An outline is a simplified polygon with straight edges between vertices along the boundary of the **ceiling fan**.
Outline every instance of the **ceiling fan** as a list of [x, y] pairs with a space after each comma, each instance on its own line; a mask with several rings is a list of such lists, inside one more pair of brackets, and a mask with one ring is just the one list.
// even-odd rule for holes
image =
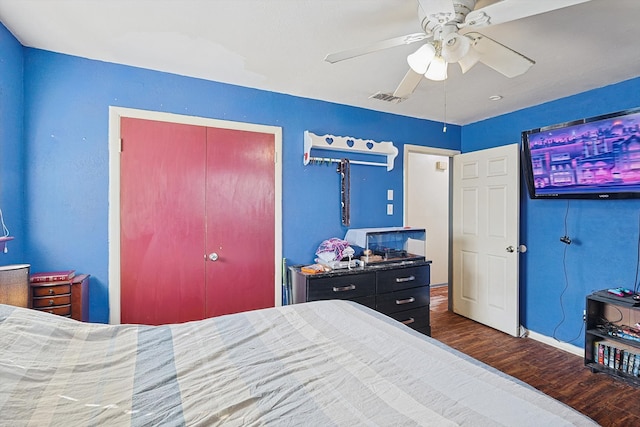
[[330, 54], [325, 57], [325, 61], [333, 63], [401, 45], [425, 42], [413, 53], [406, 58], [410, 68], [392, 96], [402, 101], [413, 93], [423, 77], [437, 81], [446, 79], [448, 64], [457, 62], [464, 74], [479, 62], [510, 78], [523, 74], [535, 63], [532, 59], [486, 36], [474, 31], [476, 28], [503, 23], [585, 2], [590, 0], [418, 0], [418, 13], [420, 25], [423, 31], [382, 41], [366, 46]]

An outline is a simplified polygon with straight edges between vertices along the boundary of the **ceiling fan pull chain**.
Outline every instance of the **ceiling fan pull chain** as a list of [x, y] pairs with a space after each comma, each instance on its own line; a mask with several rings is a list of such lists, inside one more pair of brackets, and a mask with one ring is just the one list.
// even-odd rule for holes
[[446, 115], [447, 111], [447, 107], [446, 98], [447, 100], [446, 93], [446, 78], [444, 81], [443, 79], [444, 97], [444, 114], [443, 133], [446, 133], [447, 129], [447, 119]]

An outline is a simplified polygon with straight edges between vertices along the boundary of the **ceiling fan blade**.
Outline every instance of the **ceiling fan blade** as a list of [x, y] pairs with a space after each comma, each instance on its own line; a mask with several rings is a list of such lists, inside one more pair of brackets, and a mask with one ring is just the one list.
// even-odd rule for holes
[[393, 94], [394, 97], [402, 98], [406, 98], [413, 93], [424, 75], [417, 73], [410, 68], [396, 89]]
[[436, 22], [443, 24], [449, 21], [455, 17], [455, 12], [453, 2], [453, 0], [418, 0], [419, 6], [425, 14], [425, 17]]
[[472, 39], [471, 47], [478, 55], [478, 60], [488, 66], [510, 78], [520, 75], [526, 72], [536, 62], [523, 55], [499, 43], [494, 40], [479, 33], [474, 32], [465, 34]]
[[474, 10], [467, 15], [465, 22], [462, 26], [485, 25], [494, 25], [519, 19], [551, 11], [586, 2], [591, 0], [501, 0], [484, 7]]
[[333, 63], [360, 56], [377, 51], [395, 47], [397, 46], [406, 45], [423, 40], [428, 37], [425, 33], [415, 33], [407, 35], [393, 38], [377, 42], [370, 45], [351, 49], [329, 54], [323, 59], [328, 62]]

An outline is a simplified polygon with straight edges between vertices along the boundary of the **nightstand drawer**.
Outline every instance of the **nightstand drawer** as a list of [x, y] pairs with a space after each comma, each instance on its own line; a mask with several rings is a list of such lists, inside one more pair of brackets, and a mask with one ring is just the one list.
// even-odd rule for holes
[[377, 279], [377, 290], [378, 294], [382, 293], [423, 286], [429, 284], [430, 274], [430, 265], [422, 265], [424, 266], [401, 268], [379, 271]]
[[368, 273], [366, 274], [351, 274], [339, 276], [327, 277], [315, 279], [311, 278], [308, 283], [308, 301], [332, 299], [352, 299], [371, 295], [375, 295], [375, 273]]
[[52, 314], [69, 317], [71, 316], [71, 305], [69, 304], [67, 305], [58, 306], [54, 307], [38, 308], [35, 309], [37, 310], [45, 312]]
[[66, 285], [43, 286], [32, 286], [33, 297], [41, 297], [52, 296], [57, 295], [70, 294], [71, 290], [71, 284], [64, 284]]
[[388, 314], [420, 307], [428, 306], [430, 301], [430, 290], [429, 286], [422, 286], [424, 287], [412, 288], [384, 294], [379, 294], [377, 297], [376, 310], [386, 314]]
[[43, 297], [33, 298], [33, 307], [36, 308], [50, 307], [69, 304], [71, 303], [71, 298], [70, 293], [66, 295], [55, 296], [47, 297]]

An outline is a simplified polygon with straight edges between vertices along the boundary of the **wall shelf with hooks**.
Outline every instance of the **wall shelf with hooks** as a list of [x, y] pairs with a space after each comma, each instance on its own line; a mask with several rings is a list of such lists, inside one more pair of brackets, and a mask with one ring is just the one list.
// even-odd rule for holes
[[357, 164], [377, 166], [385, 166], [389, 172], [394, 168], [394, 160], [398, 153], [397, 149], [391, 141], [379, 142], [349, 137], [337, 136], [327, 134], [321, 136], [305, 130], [304, 135], [304, 165], [308, 165], [312, 161], [340, 163], [340, 159], [311, 157], [311, 149], [318, 149], [356, 153], [363, 154], [368, 154], [387, 157], [387, 163], [372, 162], [356, 160], [350, 160], [350, 164]]

